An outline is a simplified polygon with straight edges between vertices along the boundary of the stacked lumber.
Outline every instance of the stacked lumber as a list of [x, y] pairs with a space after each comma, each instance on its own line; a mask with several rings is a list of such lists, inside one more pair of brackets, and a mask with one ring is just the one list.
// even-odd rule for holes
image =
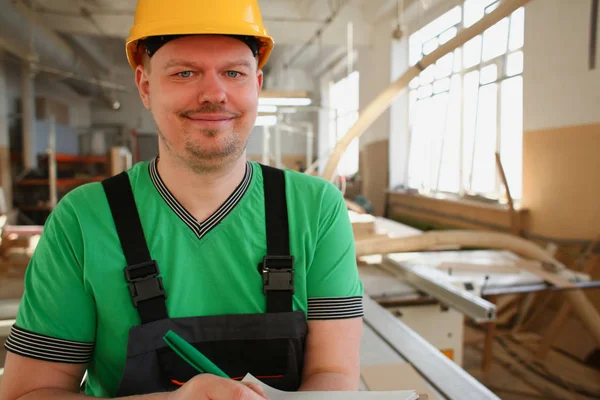
[[17, 276], [23, 276], [39, 240], [43, 227], [39, 226], [7, 226], [4, 217], [0, 223], [0, 274], [4, 277]]

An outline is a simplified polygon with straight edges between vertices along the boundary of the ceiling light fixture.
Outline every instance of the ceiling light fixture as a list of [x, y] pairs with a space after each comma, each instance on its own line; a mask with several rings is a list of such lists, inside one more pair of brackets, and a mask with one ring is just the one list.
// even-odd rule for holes
[[258, 116], [255, 122], [255, 126], [272, 126], [277, 124], [277, 117], [275, 116]]
[[261, 113], [273, 113], [277, 112], [277, 107], [274, 105], [263, 105], [259, 104], [258, 108], [258, 112]]
[[309, 106], [313, 101], [309, 98], [282, 97], [276, 98], [269, 98], [265, 97], [264, 99], [262, 96], [259, 100], [259, 105], [263, 105], [268, 106], [268, 105], [277, 106]]

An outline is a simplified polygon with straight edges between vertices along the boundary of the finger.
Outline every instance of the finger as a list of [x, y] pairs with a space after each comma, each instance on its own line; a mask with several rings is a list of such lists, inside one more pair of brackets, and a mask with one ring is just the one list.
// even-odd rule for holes
[[241, 382], [242, 383], [251, 389], [258, 394], [265, 398], [267, 398], [267, 397], [262, 387], [259, 385], [255, 383], [251, 383]]

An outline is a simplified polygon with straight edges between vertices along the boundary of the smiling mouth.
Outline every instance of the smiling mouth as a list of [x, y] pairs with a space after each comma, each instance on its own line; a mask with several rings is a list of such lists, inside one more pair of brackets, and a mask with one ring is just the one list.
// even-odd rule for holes
[[228, 121], [234, 119], [235, 117], [231, 115], [219, 114], [200, 114], [202, 115], [197, 115], [187, 116], [185, 117], [193, 121], [200, 121], [213, 122]]

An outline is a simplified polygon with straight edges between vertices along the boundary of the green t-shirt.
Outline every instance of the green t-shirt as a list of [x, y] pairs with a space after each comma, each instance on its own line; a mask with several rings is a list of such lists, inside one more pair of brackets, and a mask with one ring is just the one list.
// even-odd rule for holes
[[[6, 343], [7, 350], [21, 355], [51, 361], [88, 364], [87, 393], [94, 396], [114, 396], [124, 369], [129, 328], [141, 323], [130, 296], [124, 275], [125, 259], [101, 182], [78, 187], [64, 197], [49, 217], [25, 276], [25, 290], [15, 324]], [[256, 268], [266, 253], [263, 181], [260, 165], [248, 161], [244, 179], [224, 204], [207, 220], [199, 222], [174, 198], [160, 178], [155, 161], [136, 164], [128, 173], [151, 256], [158, 264], [167, 296], [166, 303], [170, 318], [266, 312], [266, 300], [262, 290], [262, 278]], [[304, 310], [308, 319], [332, 319], [363, 316], [362, 302], [363, 288], [358, 274], [352, 228], [342, 194], [330, 183], [320, 178], [286, 170], [286, 196], [288, 204], [291, 254], [295, 257], [295, 293], [293, 297], [293, 310]]]

